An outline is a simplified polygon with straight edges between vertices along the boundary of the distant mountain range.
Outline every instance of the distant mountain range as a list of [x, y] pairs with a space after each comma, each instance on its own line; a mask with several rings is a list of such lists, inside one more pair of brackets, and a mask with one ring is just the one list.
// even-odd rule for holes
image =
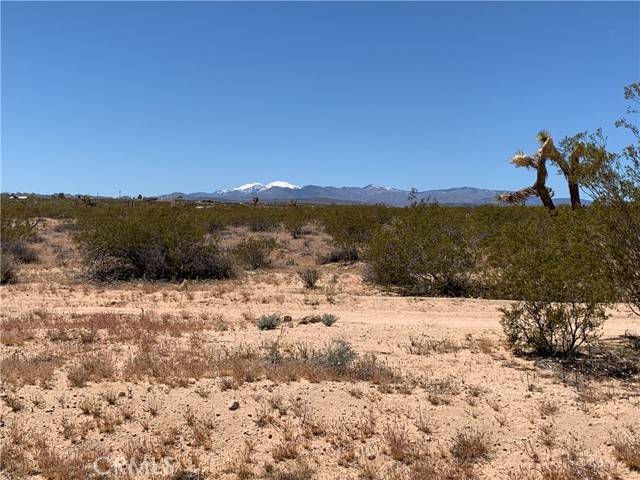
[[[208, 200], [228, 202], [249, 202], [256, 197], [262, 202], [285, 202], [296, 201], [302, 203], [372, 204], [383, 204], [395, 206], [404, 206], [411, 203], [410, 191], [374, 185], [368, 185], [364, 187], [341, 187], [308, 185], [304, 186], [299, 186], [283, 181], [276, 181], [265, 184], [257, 183], [250, 183], [229, 189], [215, 191], [211, 193], [199, 192], [189, 194], [176, 192], [158, 197], [163, 200], [169, 200], [180, 198], [191, 200]], [[458, 187], [449, 189], [420, 191], [414, 193], [413, 199], [418, 201], [435, 202], [447, 205], [480, 205], [496, 203], [496, 195], [505, 191], [468, 187]], [[558, 204], [567, 203], [567, 199], [557, 198], [553, 200]]]

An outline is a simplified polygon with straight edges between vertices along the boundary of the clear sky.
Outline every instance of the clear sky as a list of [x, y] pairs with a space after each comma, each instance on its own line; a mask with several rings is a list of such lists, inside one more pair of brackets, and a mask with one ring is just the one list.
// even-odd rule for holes
[[[516, 149], [535, 150], [535, 132], [546, 127], [556, 138], [603, 126], [613, 149], [630, 140], [612, 126], [624, 112], [623, 86], [640, 78], [640, 3], [397, 3], [290, 3], [130, 2], [17, 3], [2, 1], [2, 191], [17, 191], [124, 194], [209, 191], [255, 181], [285, 180], [298, 184], [363, 186], [370, 183], [401, 188], [431, 189], [464, 186], [509, 189], [530, 185], [533, 173], [513, 169], [506, 161]], [[552, 180], [557, 196], [567, 196], [563, 182]]]

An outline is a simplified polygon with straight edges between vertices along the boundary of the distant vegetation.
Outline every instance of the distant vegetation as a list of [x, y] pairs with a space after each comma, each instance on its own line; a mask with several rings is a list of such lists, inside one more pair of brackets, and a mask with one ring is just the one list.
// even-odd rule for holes
[[[546, 207], [503, 206], [449, 207], [419, 203], [401, 209], [383, 206], [198, 204], [187, 202], [150, 202], [127, 200], [86, 201], [82, 198], [60, 198], [17, 200], [3, 199], [2, 224], [2, 283], [16, 280], [15, 263], [28, 261], [28, 244], [36, 239], [35, 225], [40, 218], [72, 219], [74, 236], [84, 255], [88, 273], [97, 280], [144, 279], [148, 280], [221, 279], [233, 277], [239, 266], [249, 269], [267, 268], [274, 241], [251, 237], [227, 252], [220, 245], [219, 232], [228, 227], [246, 226], [251, 232], [287, 231], [294, 239], [304, 235], [305, 226], [313, 224], [323, 229], [332, 238], [333, 252], [320, 262], [365, 260], [370, 267], [372, 281], [403, 294], [513, 299], [517, 303], [504, 311], [503, 325], [509, 341], [515, 348], [547, 354], [568, 355], [581, 345], [592, 342], [606, 317], [604, 307], [611, 302], [625, 301], [640, 314], [640, 137], [637, 127], [623, 118], [617, 124], [628, 129], [636, 141], [619, 154], [608, 152], [602, 134], [580, 134], [561, 141], [557, 150], [548, 132], [540, 135], [541, 149], [530, 156], [518, 153], [513, 162], [536, 170], [536, 184], [502, 199], [517, 204], [520, 196], [541, 195]], [[545, 160], [549, 160], [565, 173], [572, 193], [572, 207], [556, 207], [547, 196]], [[640, 86], [636, 83], [624, 91], [631, 103], [640, 100]], [[313, 288], [319, 276], [311, 270], [300, 275], [307, 288]], [[582, 207], [575, 185], [593, 197], [593, 206]]]

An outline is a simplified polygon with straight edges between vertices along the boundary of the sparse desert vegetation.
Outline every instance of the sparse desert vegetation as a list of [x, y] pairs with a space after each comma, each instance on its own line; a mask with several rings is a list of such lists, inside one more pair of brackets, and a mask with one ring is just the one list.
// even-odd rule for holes
[[[603, 286], [600, 321], [583, 325], [590, 334], [574, 337], [585, 341], [573, 351], [541, 349], [500, 325], [500, 320], [528, 328], [512, 311], [527, 302], [526, 292], [511, 290], [515, 301], [469, 298], [470, 291], [487, 297], [505, 286], [478, 270], [466, 277], [448, 276], [410, 291], [442, 295], [457, 293], [467, 298], [410, 296], [399, 286], [375, 283], [365, 261], [321, 264], [336, 244], [322, 229], [322, 216], [342, 207], [212, 206], [212, 210], [247, 212], [250, 222], [220, 225], [203, 234], [203, 242], [211, 238], [233, 275], [170, 275], [167, 280], [140, 274], [96, 275], [94, 256], [84, 252], [81, 216], [102, 208], [58, 200], [34, 202], [31, 208], [45, 210], [36, 231], [40, 241], [28, 244], [39, 254], [37, 262], [17, 264], [17, 282], [3, 286], [2, 339], [2, 470], [7, 477], [70, 478], [94, 475], [94, 463], [109, 469], [123, 460], [170, 462], [160, 478], [308, 478], [452, 479], [488, 478], [636, 478], [639, 416], [636, 329], [638, 320]], [[491, 207], [469, 210], [420, 205], [410, 212], [389, 210], [390, 219], [434, 213], [463, 219], [542, 218], [544, 210]], [[236, 245], [258, 236], [272, 239], [273, 249], [258, 270], [238, 260]], [[254, 215], [284, 216], [295, 207], [306, 213], [305, 234], [293, 239], [282, 225], [264, 220], [258, 233], [250, 226]], [[603, 374], [593, 366], [590, 353], [617, 357], [626, 369]], [[178, 209], [182, 215], [207, 216], [188, 205], [114, 205], [108, 209]], [[561, 344], [571, 333], [556, 315], [552, 328], [541, 328]], [[576, 291], [559, 289], [553, 278], [549, 308]], [[66, 266], [60, 266], [53, 252], [62, 246], [68, 253]], [[358, 248], [366, 258], [373, 253], [365, 243]], [[479, 255], [478, 262], [488, 261], [489, 255]]]
[[552, 208], [515, 206], [449, 207], [419, 203], [406, 208], [371, 206], [232, 204], [67, 198], [2, 199], [2, 295], [0, 363], [3, 391], [0, 409], [1, 473], [5, 478], [135, 478], [123, 465], [158, 469], [154, 478], [381, 479], [640, 479], [640, 352], [638, 338], [638, 215], [637, 150], [627, 150], [631, 163], [626, 171], [609, 162], [596, 136], [570, 138], [571, 153], [581, 141], [582, 167], [595, 169], [581, 183], [596, 192], [594, 205]]

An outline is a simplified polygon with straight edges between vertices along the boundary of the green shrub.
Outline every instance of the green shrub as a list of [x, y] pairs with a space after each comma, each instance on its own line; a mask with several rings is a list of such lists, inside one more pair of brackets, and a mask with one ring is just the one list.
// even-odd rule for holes
[[489, 252], [489, 262], [493, 269], [496, 291], [518, 302], [508, 308], [502, 309], [503, 315], [501, 322], [509, 343], [518, 350], [531, 351], [543, 355], [572, 355], [581, 346], [593, 343], [598, 337], [599, 330], [606, 319], [605, 306], [615, 295], [601, 258], [595, 255], [590, 246], [593, 219], [588, 211], [559, 209], [555, 215], [543, 213], [528, 216], [522, 221], [504, 226], [501, 232], [492, 240]]
[[312, 362], [317, 366], [323, 368], [328, 368], [339, 371], [344, 370], [356, 359], [357, 354], [350, 344], [344, 340], [337, 340], [328, 345], [323, 350], [314, 351], [312, 357]]
[[195, 221], [188, 209], [173, 208], [140, 205], [135, 207], [125, 208], [114, 207], [105, 209], [81, 220], [76, 236], [82, 247], [91, 274], [98, 280], [119, 280], [138, 278], [150, 280], [169, 279], [224, 279], [234, 275], [233, 264], [229, 257], [221, 251], [213, 240], [206, 238], [205, 224]]
[[326, 313], [321, 315], [321, 321], [325, 326], [329, 327], [336, 323], [338, 321], [338, 317], [337, 316], [333, 314], [328, 314]]
[[522, 301], [502, 310], [503, 316], [500, 322], [506, 335], [507, 341], [514, 349], [521, 351], [532, 351], [539, 355], [548, 356], [554, 355], [567, 356], [575, 353], [580, 346], [591, 344], [599, 338], [599, 331], [607, 317], [605, 309], [602, 305], [591, 303], [584, 304], [576, 303], [554, 303], [542, 301]]
[[320, 277], [320, 274], [318, 270], [314, 268], [309, 268], [299, 272], [299, 275], [302, 280], [306, 289], [312, 289], [316, 287], [316, 284]]
[[359, 258], [359, 252], [358, 248], [354, 247], [342, 247], [338, 248], [335, 248], [330, 251], [328, 255], [324, 256], [319, 259], [319, 264], [338, 263], [349, 263], [357, 261]]
[[36, 263], [39, 259], [38, 255], [35, 250], [31, 247], [22, 239], [13, 239], [11, 240], [3, 240], [1, 244], [1, 250], [3, 254], [8, 254], [21, 263]]
[[340, 261], [357, 261], [361, 251], [380, 226], [388, 222], [393, 215], [393, 208], [376, 205], [369, 206], [345, 206], [328, 208], [323, 211], [323, 222], [325, 232], [332, 237], [335, 248], [329, 256], [322, 260], [325, 263]]
[[272, 239], [268, 239], [252, 238], [254, 237], [244, 240], [234, 248], [233, 252], [236, 257], [243, 265], [246, 269], [253, 270], [270, 267], [271, 263], [270, 255], [276, 246], [276, 242]]
[[400, 287], [404, 292], [423, 295], [468, 296], [478, 292], [479, 288], [477, 277], [479, 270], [479, 245], [480, 237], [476, 232], [468, 211], [433, 205], [417, 205], [408, 209], [401, 215], [379, 230], [370, 243], [367, 255], [374, 280], [384, 285]]
[[0, 253], [0, 284], [4, 284], [15, 283], [17, 280], [17, 267], [16, 262], [10, 254]]
[[276, 328], [282, 324], [283, 320], [282, 316], [274, 313], [275, 314], [263, 315], [256, 320], [256, 325], [259, 330], [272, 330]]

